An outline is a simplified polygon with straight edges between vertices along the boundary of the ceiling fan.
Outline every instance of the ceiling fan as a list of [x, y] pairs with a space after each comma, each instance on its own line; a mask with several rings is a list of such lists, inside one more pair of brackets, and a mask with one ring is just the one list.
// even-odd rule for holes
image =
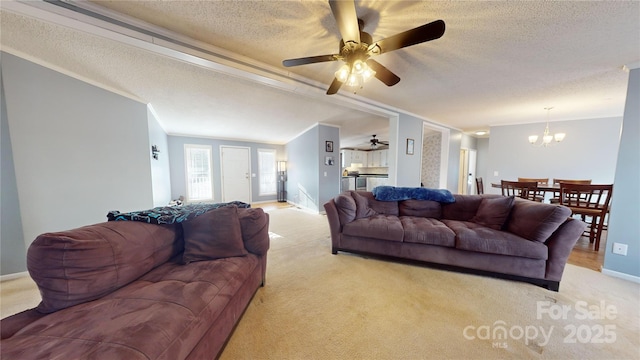
[[382, 140], [377, 139], [375, 134], [373, 134], [372, 137], [372, 139], [370, 139], [370, 147], [373, 149], [377, 149], [379, 145], [389, 145], [389, 142], [385, 141], [380, 141]]
[[408, 30], [373, 43], [371, 35], [363, 31], [364, 22], [357, 18], [354, 0], [329, 0], [332, 13], [337, 22], [342, 39], [340, 43], [339, 54], [322, 55], [284, 60], [282, 65], [289, 67], [315, 63], [341, 60], [346, 63], [335, 73], [335, 77], [327, 91], [327, 95], [336, 94], [343, 84], [356, 89], [361, 88], [364, 82], [374, 76], [388, 86], [392, 86], [401, 81], [399, 77], [371, 57], [406, 47], [437, 39], [443, 35], [445, 30], [445, 24], [443, 20], [439, 20]]

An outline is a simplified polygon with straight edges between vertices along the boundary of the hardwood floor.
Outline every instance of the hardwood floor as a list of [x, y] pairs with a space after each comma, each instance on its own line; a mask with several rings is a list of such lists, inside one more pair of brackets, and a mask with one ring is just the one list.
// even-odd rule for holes
[[604, 231], [601, 239], [599, 251], [595, 251], [593, 244], [589, 242], [588, 236], [582, 236], [575, 245], [568, 259], [568, 263], [574, 265], [591, 269], [600, 272], [602, 268], [604, 260], [604, 254], [607, 244], [607, 232]]

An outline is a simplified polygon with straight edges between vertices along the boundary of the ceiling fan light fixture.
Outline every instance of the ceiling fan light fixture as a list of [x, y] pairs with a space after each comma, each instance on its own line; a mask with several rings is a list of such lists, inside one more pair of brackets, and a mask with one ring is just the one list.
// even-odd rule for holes
[[347, 82], [348, 78], [349, 78], [350, 70], [349, 66], [346, 64], [342, 65], [339, 70], [335, 72], [335, 76], [337, 80], [343, 83]]

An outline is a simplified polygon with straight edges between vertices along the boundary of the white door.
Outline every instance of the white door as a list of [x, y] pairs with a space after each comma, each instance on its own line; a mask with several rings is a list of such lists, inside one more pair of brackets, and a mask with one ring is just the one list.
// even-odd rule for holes
[[249, 148], [243, 147], [220, 146], [221, 151], [222, 189], [222, 202], [239, 201], [247, 203], [251, 203], [251, 181], [250, 158], [250, 152]]
[[477, 151], [470, 149], [460, 149], [460, 160], [459, 179], [458, 190], [459, 194], [475, 194], [477, 193], [475, 185], [476, 169], [476, 165]]

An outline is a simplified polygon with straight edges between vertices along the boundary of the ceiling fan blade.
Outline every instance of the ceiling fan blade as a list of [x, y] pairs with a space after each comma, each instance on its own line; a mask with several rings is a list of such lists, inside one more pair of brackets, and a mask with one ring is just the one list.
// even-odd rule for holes
[[376, 61], [372, 59], [368, 59], [366, 63], [372, 69], [376, 72], [375, 77], [381, 81], [388, 86], [392, 86], [396, 84], [400, 81], [400, 78], [381, 64]]
[[360, 30], [358, 25], [358, 21], [354, 0], [328, 0], [334, 17], [337, 23], [342, 39], [345, 43], [352, 41], [360, 44]]
[[338, 60], [337, 55], [319, 55], [321, 56], [302, 57], [304, 58], [288, 59], [283, 61], [283, 65], [286, 67], [290, 67], [295, 66], [315, 63], [331, 61], [335, 61]]
[[340, 82], [337, 78], [334, 78], [333, 82], [331, 84], [326, 93], [328, 95], [332, 95], [338, 92], [338, 91], [343, 84], [344, 83]]
[[380, 54], [432, 40], [440, 38], [444, 34], [445, 28], [445, 23], [441, 20], [437, 20], [435, 21], [381, 40], [370, 46], [370, 52], [374, 54]]

